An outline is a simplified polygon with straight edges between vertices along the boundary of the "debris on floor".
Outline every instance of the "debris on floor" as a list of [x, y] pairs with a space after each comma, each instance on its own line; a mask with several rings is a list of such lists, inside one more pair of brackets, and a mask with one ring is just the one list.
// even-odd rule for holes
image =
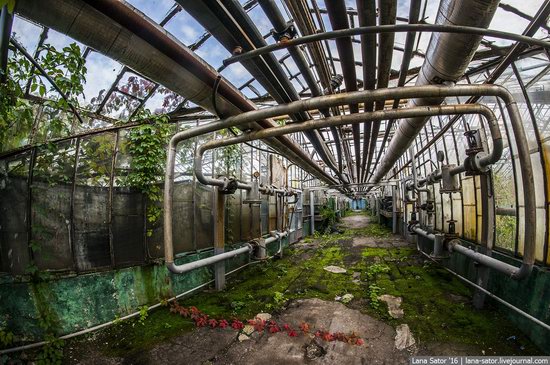
[[388, 307], [388, 311], [389, 315], [393, 318], [401, 318], [404, 316], [404, 312], [402, 308], [400, 308], [402, 302], [402, 298], [400, 297], [396, 297], [388, 294], [384, 294], [379, 297], [379, 301], [380, 300], [386, 303]]
[[342, 296], [337, 296], [335, 297], [335, 301], [337, 301], [341, 302], [345, 304], [349, 303], [354, 298], [353, 294], [349, 294], [349, 293]]
[[397, 350], [403, 350], [413, 346], [416, 342], [412, 334], [408, 325], [406, 324], [402, 324], [396, 327], [396, 331], [395, 342], [395, 346]]
[[325, 270], [332, 273], [346, 273], [347, 271], [347, 270], [343, 268], [338, 266], [331, 265], [329, 266], [324, 267], [324, 271]]

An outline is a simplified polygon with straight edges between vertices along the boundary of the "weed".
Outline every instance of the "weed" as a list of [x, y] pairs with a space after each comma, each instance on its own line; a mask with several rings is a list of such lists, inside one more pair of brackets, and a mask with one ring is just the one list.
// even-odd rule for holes
[[273, 299], [275, 303], [277, 306], [285, 302], [286, 300], [286, 299], [283, 293], [275, 291], [274, 294]]
[[378, 299], [381, 293], [382, 289], [383, 288], [381, 288], [375, 284], [370, 284], [369, 287], [368, 294], [369, 292], [370, 305], [376, 310], [380, 308], [380, 303], [379, 299]]
[[377, 274], [382, 273], [386, 273], [390, 271], [390, 267], [388, 265], [377, 263], [376, 263], [369, 266], [366, 273], [369, 280], [372, 280]]
[[145, 305], [139, 308], [139, 317], [138, 322], [142, 325], [144, 325], [145, 321], [148, 317], [149, 313], [148, 310], [148, 306]]

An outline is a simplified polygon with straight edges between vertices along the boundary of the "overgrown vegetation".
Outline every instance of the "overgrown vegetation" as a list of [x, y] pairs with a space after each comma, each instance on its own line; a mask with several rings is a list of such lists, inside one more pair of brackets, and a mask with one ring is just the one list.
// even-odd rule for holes
[[[493, 183], [495, 194], [495, 202], [497, 207], [512, 207], [516, 205], [514, 183], [514, 179], [507, 173], [498, 172], [493, 174]], [[495, 245], [497, 246], [514, 252], [516, 237], [516, 217], [504, 216], [496, 215], [496, 240]]]
[[36, 60], [54, 81], [62, 92], [67, 96], [68, 101], [61, 97], [57, 91], [42, 76], [26, 57], [18, 52], [11, 53], [8, 62], [7, 82], [0, 85], [0, 150], [5, 151], [19, 146], [28, 139], [34, 124], [34, 112], [35, 104], [28, 99], [28, 94], [34, 94], [42, 98], [44, 107], [42, 118], [48, 122], [42, 124], [36, 132], [38, 138], [44, 140], [60, 136], [71, 130], [74, 120], [67, 111], [69, 110], [69, 103], [78, 106], [78, 98], [83, 92], [87, 71], [80, 47], [75, 42], [60, 50], [46, 43], [39, 48], [39, 55]]
[[158, 204], [161, 200], [161, 189], [159, 184], [163, 175], [163, 168], [166, 158], [166, 143], [172, 129], [168, 122], [168, 117], [165, 115], [150, 115], [148, 123], [132, 128], [129, 134], [129, 140], [128, 151], [132, 158], [131, 169], [127, 179], [128, 185], [134, 187], [144, 194], [147, 200], [147, 221], [149, 225], [147, 231], [148, 236], [152, 235], [151, 225], [155, 224], [161, 215], [162, 211]]

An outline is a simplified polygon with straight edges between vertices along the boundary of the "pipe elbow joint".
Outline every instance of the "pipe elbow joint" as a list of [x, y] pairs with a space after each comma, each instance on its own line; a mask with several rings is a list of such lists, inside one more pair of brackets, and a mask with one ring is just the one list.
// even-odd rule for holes
[[511, 278], [515, 280], [521, 280], [526, 278], [530, 276], [531, 273], [534, 265], [530, 264], [523, 263], [519, 269], [511, 275]]

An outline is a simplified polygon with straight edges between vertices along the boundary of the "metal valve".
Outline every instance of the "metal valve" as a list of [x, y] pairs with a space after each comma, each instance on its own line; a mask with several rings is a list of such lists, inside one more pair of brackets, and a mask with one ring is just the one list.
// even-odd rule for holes
[[220, 192], [223, 194], [234, 194], [238, 188], [238, 181], [234, 178], [224, 178], [224, 182], [222, 187], [220, 188]]

